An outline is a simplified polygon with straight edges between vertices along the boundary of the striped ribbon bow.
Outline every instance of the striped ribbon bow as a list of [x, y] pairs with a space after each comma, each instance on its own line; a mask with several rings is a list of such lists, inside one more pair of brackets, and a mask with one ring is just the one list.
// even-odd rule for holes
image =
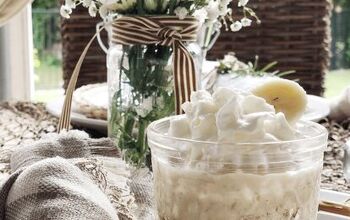
[[[174, 86], [176, 105], [176, 113], [181, 115], [181, 104], [190, 100], [190, 94], [197, 89], [196, 75], [194, 62], [192, 57], [185, 47], [184, 42], [196, 41], [198, 26], [198, 21], [193, 17], [187, 17], [181, 20], [175, 16], [152, 16], [148, 17], [134, 16], [123, 16], [115, 20], [112, 25], [112, 43], [127, 45], [140, 44], [158, 44], [164, 46], [171, 46], [173, 49], [173, 64]], [[83, 61], [89, 48], [99, 32], [104, 28], [101, 28], [88, 43], [80, 57], [72, 75], [66, 91], [66, 96], [58, 127], [58, 132], [64, 129], [69, 131], [72, 98]]]
[[158, 44], [164, 46], [171, 46], [173, 49], [173, 65], [174, 87], [176, 103], [176, 113], [181, 115], [181, 106], [184, 102], [189, 101], [191, 92], [197, 89], [196, 75], [194, 62], [192, 57], [185, 47], [184, 42], [196, 41], [198, 26], [198, 21], [193, 17], [187, 17], [181, 20], [175, 16], [159, 16], [145, 17], [137, 16], [129, 17], [125, 16], [117, 19], [112, 26], [112, 43], [127, 45], [138, 44]]

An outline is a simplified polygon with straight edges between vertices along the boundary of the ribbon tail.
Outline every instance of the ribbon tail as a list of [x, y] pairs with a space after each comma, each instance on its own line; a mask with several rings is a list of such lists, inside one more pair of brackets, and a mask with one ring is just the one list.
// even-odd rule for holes
[[197, 86], [196, 71], [193, 59], [191, 55], [183, 44], [183, 43], [179, 41], [175, 41], [173, 45], [174, 54], [173, 59], [173, 67], [174, 81], [176, 114], [182, 114], [181, 105], [187, 101], [190, 101], [190, 96], [192, 92], [197, 90]]
[[73, 93], [75, 89], [78, 78], [82, 64], [91, 45], [96, 38], [99, 33], [105, 28], [103, 26], [102, 28], [98, 30], [96, 34], [94, 35], [86, 46], [79, 59], [75, 67], [68, 85], [62, 111], [59, 120], [58, 127], [57, 129], [58, 133], [63, 130], [69, 130], [71, 119], [71, 107], [72, 103]]

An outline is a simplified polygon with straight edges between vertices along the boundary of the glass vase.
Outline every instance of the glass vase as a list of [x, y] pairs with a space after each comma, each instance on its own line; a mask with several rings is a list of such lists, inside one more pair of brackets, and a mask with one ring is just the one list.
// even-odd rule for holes
[[[110, 43], [107, 58], [109, 98], [108, 127], [109, 136], [115, 139], [118, 145], [123, 151], [124, 158], [129, 162], [135, 165], [150, 165], [146, 162], [150, 154], [146, 139], [146, 128], [151, 122], [169, 115], [173, 115], [175, 111], [175, 105], [173, 85], [172, 58], [172, 48], [170, 47], [151, 44], [149, 45], [122, 45]], [[201, 62], [201, 51], [197, 42], [186, 45], [193, 56], [196, 67], [197, 73], [200, 72]]]

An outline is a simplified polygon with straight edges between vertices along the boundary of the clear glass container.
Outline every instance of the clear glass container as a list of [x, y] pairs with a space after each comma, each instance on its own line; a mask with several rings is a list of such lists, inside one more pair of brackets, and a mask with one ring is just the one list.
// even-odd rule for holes
[[[108, 113], [109, 135], [117, 141], [117, 145], [124, 150], [125, 158], [130, 162], [137, 165], [145, 165], [146, 157], [150, 154], [146, 139], [146, 129], [150, 122], [154, 121], [173, 114], [175, 110], [175, 105], [173, 85], [172, 56], [172, 48], [153, 44], [147, 45], [123, 45], [110, 43], [107, 57], [108, 79], [109, 105]], [[194, 59], [197, 73], [199, 73], [201, 68], [201, 49], [197, 43], [191, 43], [186, 46]]]
[[297, 125], [297, 129], [301, 136], [298, 140], [264, 143], [227, 143], [207, 142], [171, 137], [167, 134], [170, 118], [165, 118], [152, 123], [148, 129], [148, 140], [152, 153], [152, 163], [154, 175], [154, 185], [157, 208], [157, 214], [160, 220], [191, 220], [195, 219], [206, 220], [226, 220], [230, 219], [259, 220], [317, 220], [317, 215], [321, 172], [323, 163], [323, 154], [326, 147], [328, 134], [326, 129], [320, 125], [312, 122], [301, 122]]

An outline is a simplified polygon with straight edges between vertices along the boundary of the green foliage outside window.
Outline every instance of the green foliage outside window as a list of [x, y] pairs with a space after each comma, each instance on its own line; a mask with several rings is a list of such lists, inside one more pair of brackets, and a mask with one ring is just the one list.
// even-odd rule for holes
[[32, 15], [33, 23], [33, 32], [34, 46], [36, 50], [37, 56], [41, 59], [45, 59], [47, 58], [51, 60], [51, 62], [58, 63], [58, 61], [52, 61], [54, 56], [52, 53], [54, 49], [53, 50], [54, 45], [60, 42], [60, 24], [59, 5], [59, 1], [55, 0], [35, 0], [32, 5], [33, 11]]
[[59, 4], [59, 1], [55, 0], [34, 0], [32, 4], [32, 7], [35, 8], [45, 9], [58, 8]]
[[32, 13], [34, 53], [34, 57], [35, 87], [36, 91], [34, 99], [36, 101], [47, 101], [56, 99], [61, 94], [59, 89], [62, 85], [62, 75], [60, 41], [61, 41], [60, 28], [60, 18], [59, 10], [60, 4], [58, 0], [34, 0], [32, 4]]
[[333, 54], [331, 68], [333, 69], [346, 68], [350, 68], [350, 0], [333, 0], [334, 6], [334, 10], [332, 14], [332, 56]]

